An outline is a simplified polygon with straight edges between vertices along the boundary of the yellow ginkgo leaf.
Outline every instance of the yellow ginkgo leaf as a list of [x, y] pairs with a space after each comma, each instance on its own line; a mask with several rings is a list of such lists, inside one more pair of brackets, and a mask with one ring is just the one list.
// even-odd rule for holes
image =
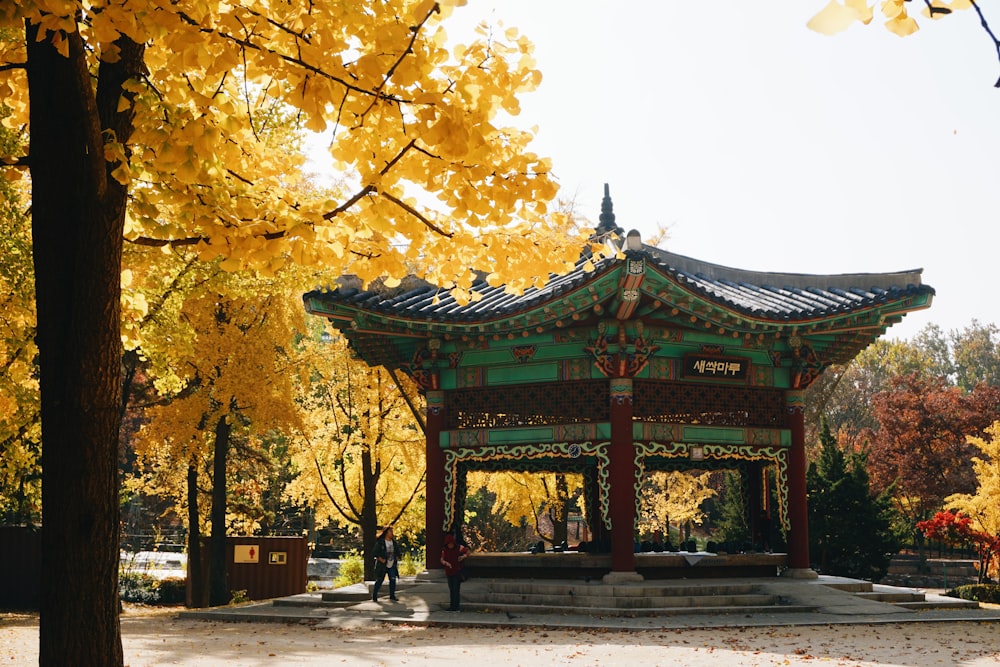
[[854, 10], [858, 16], [857, 20], [866, 25], [867, 25], [873, 20], [873, 5], [869, 6], [866, 0], [845, 0], [844, 4], [848, 8]]
[[885, 25], [888, 30], [901, 37], [907, 36], [917, 31], [919, 27], [915, 20], [904, 13], [897, 17], [886, 22]]
[[888, 19], [905, 18], [906, 14], [905, 9], [903, 4], [903, 0], [884, 0], [881, 6], [881, 10], [884, 16]]
[[853, 23], [859, 19], [858, 12], [852, 8], [844, 6], [836, 0], [831, 0], [824, 8], [807, 22], [807, 28], [824, 35], [834, 35], [847, 29]]

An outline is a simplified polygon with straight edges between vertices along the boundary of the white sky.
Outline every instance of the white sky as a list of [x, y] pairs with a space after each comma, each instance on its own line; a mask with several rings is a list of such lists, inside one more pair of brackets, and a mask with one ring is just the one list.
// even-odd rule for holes
[[[886, 335], [906, 339], [931, 322], [947, 330], [964, 328], [973, 320], [1000, 323], [1000, 299], [995, 298], [1000, 181], [1000, 90], [992, 87], [1000, 74], [995, 50], [971, 9], [933, 23], [923, 19], [919, 33], [903, 39], [883, 29], [879, 13], [870, 26], [857, 25], [834, 38], [815, 34], [804, 26], [827, 0], [627, 0], [472, 0], [444, 24], [456, 40], [483, 17], [517, 27], [535, 43], [538, 66], [545, 75], [540, 90], [522, 98], [521, 127], [539, 126], [535, 151], [551, 157], [565, 196], [576, 198], [578, 209], [596, 222], [605, 181], [610, 184], [618, 224], [648, 237], [659, 223], [670, 226], [669, 250], [703, 260], [744, 269], [809, 273], [884, 272], [924, 268], [923, 281], [938, 290], [932, 308], [909, 315]], [[985, 8], [1000, 31], [1000, 5], [984, 1]]]

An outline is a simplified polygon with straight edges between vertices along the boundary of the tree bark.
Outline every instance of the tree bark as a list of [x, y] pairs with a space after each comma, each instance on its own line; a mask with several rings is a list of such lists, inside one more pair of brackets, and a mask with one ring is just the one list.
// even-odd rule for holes
[[211, 524], [212, 535], [211, 539], [209, 573], [210, 580], [209, 589], [209, 606], [227, 605], [231, 598], [226, 578], [226, 492], [227, 460], [231, 427], [224, 414], [218, 420], [215, 431]]
[[135, 74], [142, 62], [142, 47], [121, 39], [122, 57], [118, 63], [100, 65], [96, 91], [80, 34], [67, 35], [69, 57], [60, 55], [35, 24], [26, 25], [27, 71], [30, 100], [33, 258], [35, 274], [42, 427], [43, 508], [42, 569], [39, 665], [123, 665], [120, 635], [118, 579], [119, 558], [118, 451], [122, 384], [120, 326], [120, 268], [127, 189], [109, 177], [114, 165], [104, 161], [102, 131], [107, 130], [125, 143], [131, 135], [131, 112], [117, 112], [122, 82]]
[[374, 545], [379, 527], [378, 524], [376, 498], [376, 489], [381, 470], [381, 463], [376, 463], [373, 470], [373, 458], [370, 451], [367, 447], [362, 450], [361, 463], [363, 493], [360, 530], [364, 542], [362, 550], [364, 562], [364, 575], [366, 580], [372, 580], [374, 576]]
[[197, 482], [198, 478], [198, 469], [194, 463], [190, 463], [187, 472], [188, 520], [188, 572], [191, 594], [190, 606], [194, 608], [202, 608], [208, 605], [205, 584], [201, 547], [200, 520], [199, 515]]

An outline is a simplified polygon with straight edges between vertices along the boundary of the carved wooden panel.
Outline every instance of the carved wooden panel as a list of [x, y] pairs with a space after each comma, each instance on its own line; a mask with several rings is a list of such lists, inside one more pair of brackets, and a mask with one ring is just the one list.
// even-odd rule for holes
[[445, 430], [505, 428], [542, 425], [605, 422], [610, 418], [608, 380], [601, 379], [570, 382], [530, 384], [458, 389], [448, 392]]
[[636, 379], [634, 383], [633, 398], [634, 418], [640, 421], [721, 426], [785, 428], [785, 403], [784, 392], [779, 389], [739, 386], [724, 386], [708, 384], [644, 380]]

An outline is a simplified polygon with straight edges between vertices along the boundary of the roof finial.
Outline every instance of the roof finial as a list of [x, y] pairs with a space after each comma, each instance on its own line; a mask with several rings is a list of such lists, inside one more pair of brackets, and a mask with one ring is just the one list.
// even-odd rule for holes
[[615, 225], [615, 216], [613, 210], [613, 204], [609, 192], [609, 184], [604, 183], [604, 194], [601, 206], [601, 213], [599, 219], [601, 228], [609, 231], [614, 229]]
[[595, 237], [601, 238], [609, 236], [611, 234], [616, 234], [621, 238], [624, 234], [624, 230], [616, 225], [616, 219], [613, 210], [613, 204], [610, 195], [609, 188], [609, 184], [604, 183], [604, 194], [601, 206], [601, 213], [599, 217], [599, 224], [595, 232]]

